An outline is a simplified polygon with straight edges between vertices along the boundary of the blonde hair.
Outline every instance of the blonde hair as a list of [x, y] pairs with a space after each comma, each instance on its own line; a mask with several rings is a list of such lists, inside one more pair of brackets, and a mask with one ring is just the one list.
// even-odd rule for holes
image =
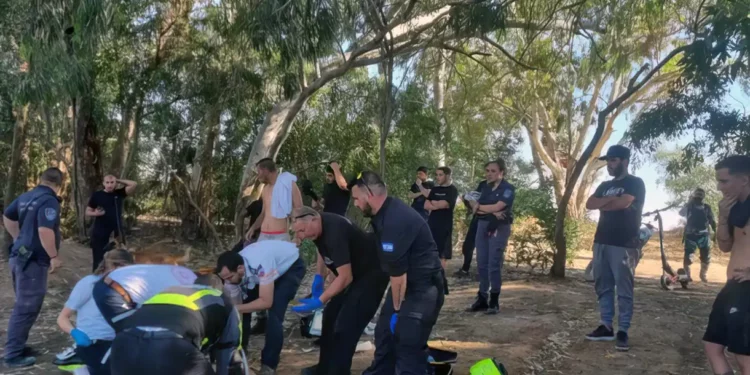
[[102, 261], [94, 272], [95, 275], [102, 275], [108, 272], [117, 268], [133, 264], [134, 263], [134, 259], [132, 254], [126, 250], [120, 249], [114, 249], [105, 253]]
[[189, 260], [190, 248], [187, 246], [183, 246], [179, 243], [169, 240], [165, 240], [137, 249], [132, 253], [136, 263], [141, 264], [168, 264], [183, 265]]

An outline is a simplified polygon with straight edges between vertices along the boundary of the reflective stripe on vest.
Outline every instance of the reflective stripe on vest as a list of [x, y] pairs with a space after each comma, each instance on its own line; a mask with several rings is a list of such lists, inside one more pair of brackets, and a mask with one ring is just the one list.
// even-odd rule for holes
[[[174, 305], [184, 307], [196, 311], [204, 307], [215, 303], [224, 306], [223, 300], [220, 297], [222, 293], [215, 289], [204, 289], [196, 291], [195, 289], [187, 288], [170, 288], [163, 292], [158, 294], [145, 302], [144, 305], [155, 304], [159, 304]], [[179, 292], [187, 292], [188, 290], [192, 294], [183, 294]]]

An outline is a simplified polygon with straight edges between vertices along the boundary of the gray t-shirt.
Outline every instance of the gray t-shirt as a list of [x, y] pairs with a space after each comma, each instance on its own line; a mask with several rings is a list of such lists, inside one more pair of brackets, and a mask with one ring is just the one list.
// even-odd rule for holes
[[139, 306], [155, 295], [168, 287], [183, 285], [192, 285], [197, 277], [193, 271], [184, 267], [171, 265], [147, 265], [133, 265], [119, 268], [109, 273], [108, 277], [117, 282], [127, 291], [133, 301]]
[[69, 309], [76, 311], [76, 327], [87, 335], [91, 340], [113, 340], [115, 336], [115, 331], [106, 321], [101, 314], [92, 296], [94, 284], [99, 281], [101, 277], [96, 275], [89, 275], [80, 280], [73, 289], [65, 305]]

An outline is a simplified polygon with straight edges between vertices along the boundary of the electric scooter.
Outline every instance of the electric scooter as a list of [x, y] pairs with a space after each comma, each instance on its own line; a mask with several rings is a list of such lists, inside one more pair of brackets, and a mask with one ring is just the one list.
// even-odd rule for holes
[[680, 268], [675, 272], [668, 262], [664, 247], [663, 221], [662, 219], [661, 212], [669, 210], [677, 206], [673, 204], [667, 207], [643, 214], [644, 217], [653, 216], [658, 225], [659, 233], [659, 241], [661, 258], [663, 274], [660, 278], [660, 284], [662, 289], [670, 291], [674, 289], [675, 285], [679, 283], [683, 289], [687, 289], [690, 280], [684, 268]]

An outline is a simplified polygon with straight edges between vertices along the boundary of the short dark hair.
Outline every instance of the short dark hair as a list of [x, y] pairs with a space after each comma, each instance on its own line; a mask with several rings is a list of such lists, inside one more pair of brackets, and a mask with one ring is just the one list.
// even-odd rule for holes
[[256, 163], [256, 167], [264, 169], [270, 172], [275, 172], [276, 170], [276, 165], [272, 158], [264, 158], [262, 159]]
[[228, 251], [223, 253], [218, 257], [217, 261], [217, 265], [215, 271], [218, 275], [225, 266], [230, 272], [236, 272], [238, 268], [244, 265], [244, 261], [241, 255], [234, 252]]
[[744, 155], [733, 155], [728, 157], [727, 157], [716, 164], [715, 170], [723, 169], [725, 168], [729, 170], [729, 173], [733, 175], [738, 174], [750, 175], [750, 156]]
[[326, 173], [329, 173], [333, 174], [334, 173], [333, 169], [329, 164], [325, 169]]
[[42, 172], [40, 176], [41, 181], [58, 187], [62, 185], [63, 179], [63, 174], [61, 170], [55, 167], [51, 167]]
[[436, 169], [441, 171], [446, 175], [451, 175], [452, 172], [450, 168], [446, 166], [443, 166]]
[[492, 164], [493, 164], [497, 165], [500, 172], [506, 172], [506, 165], [505, 161], [501, 158], [498, 158], [498, 159], [487, 162], [484, 167], [486, 168], [487, 167]]
[[372, 191], [379, 188], [385, 191], [386, 186], [381, 177], [377, 173], [370, 171], [363, 171], [355, 178], [349, 181], [348, 188], [350, 191], [355, 186], [364, 187], [368, 188]]
[[427, 167], [425, 166], [421, 166], [417, 168], [417, 172], [423, 172], [427, 174], [429, 171]]

